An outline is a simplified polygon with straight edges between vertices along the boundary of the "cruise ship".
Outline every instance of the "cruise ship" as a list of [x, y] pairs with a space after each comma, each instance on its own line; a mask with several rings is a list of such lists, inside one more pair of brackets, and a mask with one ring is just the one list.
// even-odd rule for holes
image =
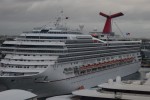
[[[61, 17], [59, 17], [54, 26], [56, 27], [46, 28], [38, 28], [34, 29], [30, 32], [26, 32], [21, 34], [17, 37], [12, 40], [5, 40], [0, 48], [2, 53], [2, 58], [0, 62], [0, 82], [4, 84], [8, 89], [21, 89], [25, 90], [30, 91], [36, 94], [40, 97], [51, 96], [71, 93], [72, 91], [77, 90], [83, 88], [87, 88], [91, 87], [96, 86], [101, 83], [106, 82], [109, 78], [115, 79], [115, 77], [119, 75], [119, 76], [123, 77], [131, 74], [137, 72], [141, 65], [140, 46], [141, 41], [104, 41], [87, 34], [83, 34], [81, 30], [72, 30], [61, 24]], [[111, 18], [116, 16], [116, 15], [111, 17]], [[106, 32], [103, 33], [106, 34]]]

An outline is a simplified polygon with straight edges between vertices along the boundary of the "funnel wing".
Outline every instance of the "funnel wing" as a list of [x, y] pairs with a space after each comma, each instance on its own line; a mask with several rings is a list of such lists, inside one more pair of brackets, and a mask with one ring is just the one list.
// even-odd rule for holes
[[108, 18], [110, 16], [101, 12], [99, 14], [104, 17]]
[[124, 14], [120, 12], [121, 13], [117, 13], [110, 16], [111, 18], [115, 18], [121, 16], [125, 15]]

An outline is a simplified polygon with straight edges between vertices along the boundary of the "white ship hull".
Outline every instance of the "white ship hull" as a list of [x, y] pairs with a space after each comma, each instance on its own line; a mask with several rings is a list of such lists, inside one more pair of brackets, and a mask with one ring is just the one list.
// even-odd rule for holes
[[[17, 88], [26, 90], [31, 91], [34, 93], [35, 93], [40, 97], [51, 96], [63, 94], [67, 94], [72, 92], [73, 91], [78, 89], [79, 87], [84, 86], [84, 88], [88, 88], [96, 86], [101, 83], [105, 82], [109, 79], [115, 79], [116, 76], [120, 76], [123, 77], [131, 74], [137, 72], [140, 67], [141, 63], [139, 62], [135, 62], [133, 63], [128, 65], [120, 66], [115, 68], [107, 69], [97, 72], [90, 74], [83, 75], [81, 76], [66, 78], [58, 80], [50, 81], [45, 81], [35, 80], [35, 78], [38, 78], [44, 76], [48, 76], [45, 74], [49, 74], [46, 72], [33, 76], [15, 77], [1, 77], [1, 82], [2, 82], [10, 89]], [[50, 76], [53, 80], [53, 76], [54, 77], [60, 73], [56, 73], [56, 75]], [[48, 69], [47, 71], [49, 71]]]

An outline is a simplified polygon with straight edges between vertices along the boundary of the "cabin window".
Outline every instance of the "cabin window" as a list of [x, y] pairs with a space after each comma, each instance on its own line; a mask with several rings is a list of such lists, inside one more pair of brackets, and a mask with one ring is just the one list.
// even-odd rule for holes
[[104, 35], [101, 35], [101, 37], [104, 37]]

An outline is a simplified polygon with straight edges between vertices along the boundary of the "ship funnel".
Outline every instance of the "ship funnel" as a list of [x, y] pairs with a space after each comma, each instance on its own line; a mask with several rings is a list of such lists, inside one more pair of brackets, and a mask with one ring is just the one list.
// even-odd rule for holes
[[112, 28], [111, 23], [112, 18], [116, 18], [117, 17], [125, 15], [124, 14], [120, 12], [121, 13], [117, 13], [112, 15], [108, 15], [101, 12], [99, 14], [104, 17], [106, 17], [107, 21], [106, 19], [105, 25], [103, 31], [103, 33], [108, 34], [112, 32]]

